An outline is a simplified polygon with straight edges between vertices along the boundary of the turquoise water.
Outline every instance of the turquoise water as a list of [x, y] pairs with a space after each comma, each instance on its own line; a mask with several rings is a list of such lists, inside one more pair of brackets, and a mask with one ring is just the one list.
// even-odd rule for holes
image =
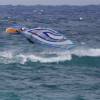
[[[48, 11], [48, 7], [43, 7], [44, 11], [44, 12], [40, 14], [41, 7], [37, 9], [37, 6], [36, 8], [38, 13], [34, 15], [30, 15], [30, 19], [26, 23], [26, 20], [20, 21], [19, 20], [25, 16], [22, 15], [18, 18], [17, 19], [20, 24], [24, 23], [27, 26], [32, 28], [33, 27], [49, 27], [54, 29], [60, 32], [70, 39], [74, 41], [78, 46], [79, 47], [72, 49], [74, 50], [64, 51], [62, 50], [58, 51], [54, 49], [41, 47], [42, 46], [38, 46], [35, 44], [31, 44], [24, 38], [22, 36], [16, 35], [10, 36], [12, 35], [7, 35], [4, 31], [6, 27], [6, 26], [10, 26], [10, 22], [5, 25], [5, 23], [1, 22], [0, 44], [0, 100], [100, 100], [100, 29], [99, 6], [97, 9], [95, 6], [88, 8], [89, 7], [84, 7], [80, 8], [80, 12], [78, 7], [74, 7], [73, 9], [73, 5], [71, 9], [71, 7], [62, 7], [61, 8], [55, 7]], [[79, 20], [79, 17], [83, 17], [83, 20]], [[29, 11], [34, 10], [29, 8], [28, 7]], [[71, 12], [69, 13], [64, 13], [69, 11], [67, 9]], [[34, 23], [30, 21], [31, 20], [34, 20]], [[15, 7], [16, 11], [17, 13], [17, 7]], [[56, 14], [54, 13], [57, 8]], [[61, 9], [62, 8], [63, 12], [60, 11]], [[84, 9], [88, 9], [85, 12]], [[19, 10], [19, 14], [20, 13], [22, 12]], [[27, 10], [23, 11], [26, 13]], [[9, 11], [11, 10], [9, 7]], [[73, 14], [73, 16], [69, 15]], [[23, 8], [18, 7], [21, 9]]]

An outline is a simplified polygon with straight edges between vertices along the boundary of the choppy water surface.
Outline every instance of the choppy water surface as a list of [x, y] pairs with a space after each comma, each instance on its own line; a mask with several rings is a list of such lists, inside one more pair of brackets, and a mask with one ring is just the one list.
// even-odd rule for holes
[[[60, 32], [75, 42], [78, 46], [79, 47], [72, 49], [74, 50], [66, 51], [56, 51], [49, 48], [50, 47], [46, 48], [39, 46], [31, 44], [24, 38], [21, 37], [23, 36], [13, 35], [15, 36], [7, 35], [4, 31], [5, 27], [10, 25], [8, 22], [6, 26], [4, 22], [1, 23], [0, 44], [0, 100], [100, 100], [100, 17], [99, 10], [100, 8], [94, 6], [89, 8], [87, 7], [73, 7], [75, 6], [69, 7], [71, 6], [65, 7], [55, 7], [50, 9], [49, 11], [47, 7], [38, 8], [37, 6], [30, 9], [28, 8], [29, 11], [33, 11], [35, 13], [33, 16], [29, 14], [28, 16], [27, 11], [28, 10], [24, 10], [20, 7], [17, 9], [17, 7], [11, 7], [18, 10], [15, 11], [19, 10], [19, 14], [16, 15], [20, 17], [18, 19], [17, 17], [18, 23], [23, 24], [23, 23], [27, 26], [32, 28], [33, 27], [49, 27], [54, 29]], [[20, 11], [23, 10], [23, 13], [27, 15], [26, 19], [28, 20], [22, 20], [20, 19], [26, 17], [22, 15], [19, 16]], [[9, 9], [9, 11], [12, 9], [7, 6]], [[80, 19], [81, 16], [84, 19]], [[11, 15], [13, 15], [12, 12]], [[86, 9], [88, 10], [83, 10]]]

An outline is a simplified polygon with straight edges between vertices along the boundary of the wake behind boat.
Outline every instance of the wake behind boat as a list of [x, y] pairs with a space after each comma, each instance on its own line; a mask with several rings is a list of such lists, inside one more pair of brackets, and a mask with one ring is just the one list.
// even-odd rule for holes
[[46, 46], [58, 48], [63, 48], [70, 49], [74, 47], [75, 47], [75, 45], [71, 40], [67, 39], [64, 35], [60, 34], [57, 32], [51, 29], [47, 28], [37, 28], [29, 29], [22, 27], [9, 27], [11, 28], [7, 28], [6, 31], [8, 33], [16, 34], [20, 34], [26, 38], [26, 39], [32, 43], [34, 43]]

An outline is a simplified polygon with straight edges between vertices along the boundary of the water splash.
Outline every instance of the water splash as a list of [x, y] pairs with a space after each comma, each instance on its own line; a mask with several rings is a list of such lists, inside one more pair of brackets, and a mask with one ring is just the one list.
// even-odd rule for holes
[[90, 48], [92, 49], [79, 48], [81, 49], [76, 49], [71, 51], [61, 52], [42, 52], [39, 54], [40, 53], [35, 54], [37, 53], [27, 53], [29, 54], [21, 53], [14, 53], [16, 52], [9, 50], [11, 51], [4, 51], [0, 52], [0, 63], [8, 64], [9, 63], [17, 63], [24, 64], [29, 61], [33, 62], [48, 63], [61, 62], [68, 61], [66, 60], [71, 61], [73, 59], [72, 56], [73, 55], [75, 55], [79, 57], [87, 56], [92, 57], [100, 57], [100, 50], [99, 48], [97, 49]]
[[88, 47], [88, 49], [82, 48], [84, 49], [79, 48], [81, 49], [77, 49], [73, 51], [72, 50], [72, 54], [76, 55], [80, 57], [84, 56], [95, 57], [99, 57], [100, 55], [100, 49], [99, 48], [93, 49], [94, 48], [89, 49]]

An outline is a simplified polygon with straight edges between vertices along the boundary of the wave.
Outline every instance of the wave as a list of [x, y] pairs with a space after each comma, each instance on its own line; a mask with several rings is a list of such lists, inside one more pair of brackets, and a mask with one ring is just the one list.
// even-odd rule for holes
[[17, 63], [24, 64], [30, 61], [33, 62], [48, 63], [53, 63], [60, 62], [71, 61], [78, 57], [80, 59], [83, 57], [87, 57], [91, 58], [91, 57], [93, 58], [100, 57], [100, 50], [99, 48], [93, 49], [95, 48], [84, 49], [86, 48], [78, 48], [70, 51], [62, 52], [52, 52], [48, 51], [50, 52], [45, 51], [47, 52], [35, 53], [37, 52], [33, 53], [26, 53], [28, 54], [24, 53], [15, 53], [17, 52], [13, 50], [5, 51], [1, 51], [0, 54], [0, 63], [8, 64], [11, 63]]

